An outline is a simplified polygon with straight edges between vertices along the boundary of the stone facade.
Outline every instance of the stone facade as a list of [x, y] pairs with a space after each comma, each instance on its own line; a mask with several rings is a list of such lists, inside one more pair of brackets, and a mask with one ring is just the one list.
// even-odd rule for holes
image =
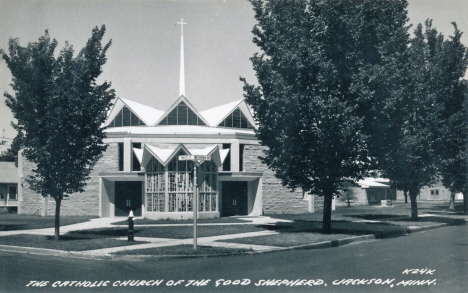
[[[308, 196], [304, 197], [301, 190], [292, 191], [282, 185], [280, 180], [276, 178], [273, 171], [268, 169], [266, 165], [262, 163], [258, 157], [263, 155], [264, 146], [254, 145], [244, 145], [243, 159], [244, 167], [244, 172], [259, 172], [263, 173], [262, 181], [263, 187], [262, 197], [263, 205], [263, 214], [289, 214], [306, 213], [310, 212], [311, 208], [316, 212], [323, 210], [323, 197], [314, 196], [314, 203], [311, 204]], [[85, 192], [70, 195], [62, 201], [61, 214], [69, 216], [76, 216], [80, 215], [99, 216], [99, 173], [104, 172], [118, 172], [118, 143], [110, 143], [105, 153], [95, 166], [85, 187]], [[21, 214], [54, 216], [55, 212], [55, 202], [53, 199], [48, 202], [40, 195], [31, 190], [29, 185], [24, 179], [31, 175], [35, 164], [23, 159], [23, 196]], [[190, 147], [201, 148], [206, 146], [206, 144], [190, 144]], [[47, 207], [47, 212], [42, 211], [44, 207]], [[158, 145], [158, 147], [164, 147], [164, 144]]]
[[[274, 172], [261, 162], [258, 157], [264, 155], [263, 151], [265, 148], [264, 146], [250, 145], [244, 145], [244, 172], [263, 172], [263, 214], [286, 214], [309, 213], [309, 202], [303, 196], [302, 190], [292, 191], [281, 184], [281, 180], [275, 177]], [[317, 205], [323, 206], [323, 202], [322, 204], [316, 202], [315, 209], [320, 208]]]
[[[117, 143], [110, 144], [101, 158], [96, 164], [85, 187], [83, 193], [72, 194], [68, 197], [64, 198], [61, 205], [61, 215], [74, 216], [99, 216], [99, 173], [105, 171], [109, 172], [118, 171], [118, 150]], [[48, 203], [40, 194], [35, 193], [24, 179], [33, 174], [34, 164], [24, 159], [23, 162], [23, 177], [22, 181], [23, 189], [23, 200], [21, 204], [21, 214], [50, 216], [55, 215], [55, 200], [51, 199]], [[41, 212], [44, 206], [47, 206], [47, 212]]]

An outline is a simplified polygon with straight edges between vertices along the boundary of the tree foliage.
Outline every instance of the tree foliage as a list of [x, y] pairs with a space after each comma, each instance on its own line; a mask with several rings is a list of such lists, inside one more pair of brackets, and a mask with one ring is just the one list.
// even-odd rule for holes
[[424, 186], [432, 184], [437, 177], [437, 163], [434, 159], [436, 139], [434, 133], [437, 120], [437, 107], [435, 103], [435, 96], [430, 85], [431, 80], [432, 62], [430, 58], [430, 46], [426, 38], [430, 37], [431, 41], [435, 41], [432, 29], [429, 24], [424, 32], [422, 25], [418, 25], [414, 32], [414, 36], [411, 40], [405, 56], [400, 64], [396, 68], [399, 78], [394, 79], [393, 84], [400, 92], [387, 98], [383, 112], [386, 118], [387, 127], [384, 133], [387, 139], [379, 154], [378, 160], [379, 166], [383, 171], [384, 175], [389, 178], [394, 186], [401, 190], [409, 192], [411, 203], [413, 220], [417, 220], [417, 198], [420, 189]]
[[107, 147], [101, 143], [105, 135], [102, 126], [111, 102], [115, 96], [110, 83], [97, 84], [97, 80], [106, 61], [106, 53], [111, 44], [111, 40], [103, 46], [102, 41], [105, 31], [105, 26], [93, 28], [91, 37], [83, 48], [75, 57], [73, 47], [67, 43], [57, 56], [53, 55], [57, 46], [57, 41], [50, 38], [48, 31], [36, 42], [30, 43], [25, 47], [20, 46], [18, 39], [10, 39], [8, 53], [1, 54], [13, 76], [12, 86], [14, 94], [5, 93], [7, 106], [11, 109], [17, 121], [16, 129], [24, 133], [25, 157], [36, 164], [32, 176], [26, 179], [32, 189], [44, 196], [50, 196], [56, 200], [55, 228], [57, 241], [59, 237], [59, 225], [60, 205], [63, 198], [73, 193], [82, 192], [91, 170]]
[[398, 67], [403, 79], [396, 80], [395, 86], [401, 89], [400, 94], [388, 98], [384, 110], [388, 127], [386, 133], [388, 148], [383, 150], [379, 159], [379, 164], [385, 174], [397, 188], [409, 192], [412, 209], [412, 217], [415, 221], [418, 217], [416, 200], [420, 189], [424, 186], [429, 186], [437, 180], [439, 173], [443, 178], [444, 185], [453, 190], [461, 191], [466, 181], [466, 167], [462, 166], [466, 159], [466, 107], [463, 111], [466, 95], [466, 81], [462, 80], [465, 73], [467, 64], [465, 47], [460, 43], [461, 34], [455, 26], [455, 35], [447, 41], [432, 25], [432, 21], [427, 20], [424, 28], [420, 23], [416, 28], [407, 51], [407, 59]]
[[5, 153], [0, 156], [0, 161], [4, 161], [13, 162], [15, 161], [15, 157], [18, 156], [18, 151], [20, 151], [23, 141], [24, 134], [22, 132], [18, 132], [16, 136], [13, 140], [9, 148]]
[[257, 22], [253, 30], [254, 42], [262, 51], [251, 58], [259, 86], [248, 84], [243, 78], [246, 101], [253, 107], [255, 117], [260, 123], [257, 134], [263, 145], [268, 146], [263, 160], [275, 173], [284, 185], [292, 189], [301, 188], [306, 192], [324, 196], [324, 231], [331, 231], [331, 201], [333, 196], [338, 195], [344, 183], [362, 178], [369, 167], [370, 138], [378, 126], [379, 93], [389, 91], [386, 87], [369, 78], [378, 75], [379, 69], [392, 60], [405, 45], [398, 42], [406, 36], [406, 1], [328, 1], [322, 0], [300, 1], [272, 1], [252, 0]]
[[461, 33], [454, 22], [454, 34], [447, 39], [442, 41], [440, 36], [437, 45], [434, 50], [434, 56], [433, 89], [436, 95], [437, 103], [439, 107], [438, 116], [438, 133], [436, 133], [438, 140], [437, 151], [439, 159], [439, 168], [443, 185], [451, 191], [451, 198], [454, 198], [454, 193], [462, 192], [464, 197], [464, 213], [468, 214], [468, 83], [464, 78], [468, 65], [468, 51], [466, 46], [461, 43], [462, 31]]

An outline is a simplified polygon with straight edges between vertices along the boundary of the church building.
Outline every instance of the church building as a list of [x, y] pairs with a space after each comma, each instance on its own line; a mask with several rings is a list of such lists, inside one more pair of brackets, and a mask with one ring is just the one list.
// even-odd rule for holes
[[[210, 160], [204, 161], [197, 169], [197, 184], [199, 188], [198, 218], [212, 218], [237, 215], [253, 216], [283, 213], [307, 213], [322, 208], [319, 198], [303, 194], [301, 190], [293, 192], [282, 186], [281, 182], [260, 160], [264, 150], [255, 134], [256, 123], [249, 107], [243, 99], [199, 112], [190, 102], [185, 93], [183, 33], [181, 39], [180, 84], [179, 97], [165, 111], [120, 97], [116, 99], [105, 123], [107, 136], [104, 142], [109, 146], [94, 168], [84, 192], [64, 198], [61, 209], [63, 215], [93, 215], [101, 217], [128, 216], [130, 210], [137, 216], [152, 219], [187, 219], [193, 217], [195, 183], [194, 178], [194, 161], [181, 160], [180, 156], [207, 156]], [[54, 215], [55, 201], [32, 192], [24, 178], [31, 174], [32, 164], [24, 159], [19, 152], [18, 214]]]

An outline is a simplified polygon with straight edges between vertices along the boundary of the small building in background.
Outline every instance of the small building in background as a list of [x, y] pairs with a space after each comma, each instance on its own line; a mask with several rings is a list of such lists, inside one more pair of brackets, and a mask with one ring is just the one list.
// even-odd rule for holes
[[[441, 181], [436, 182], [433, 186], [426, 186], [422, 188], [421, 188], [418, 198], [417, 196], [417, 200], [434, 200], [449, 201], [450, 199], [450, 194], [451, 194], [450, 190], [444, 187]], [[397, 194], [397, 199], [399, 200], [403, 200], [405, 199], [403, 191], [398, 191]], [[463, 199], [463, 197], [457, 196], [456, 199]], [[408, 202], [409, 200], [409, 193], [408, 195]]]
[[7, 212], [16, 211], [18, 206], [18, 170], [17, 166], [15, 162], [0, 162], [0, 211]]

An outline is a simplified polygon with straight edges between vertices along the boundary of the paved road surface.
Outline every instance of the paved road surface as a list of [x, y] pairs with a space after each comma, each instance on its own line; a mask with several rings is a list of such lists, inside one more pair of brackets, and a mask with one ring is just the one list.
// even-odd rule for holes
[[[281, 252], [248, 256], [219, 257], [202, 259], [158, 260], [142, 262], [90, 260], [48, 257], [33, 255], [0, 252], [0, 292], [178, 292], [468, 292], [468, 226], [456, 226], [432, 230], [403, 237], [349, 245], [342, 247], [314, 250]], [[276, 285], [277, 282], [297, 281], [296, 286]], [[44, 287], [38, 287], [38, 283], [31, 285], [31, 281], [43, 281]], [[239, 280], [247, 285], [227, 285]], [[195, 286], [188, 280], [197, 280], [200, 286]], [[425, 282], [419, 285], [411, 280]], [[418, 272], [410, 269], [427, 269]], [[82, 287], [77, 287], [77, 282], [81, 282]], [[141, 286], [130, 286], [137, 283]], [[266, 286], [268, 279], [270, 286]]]

